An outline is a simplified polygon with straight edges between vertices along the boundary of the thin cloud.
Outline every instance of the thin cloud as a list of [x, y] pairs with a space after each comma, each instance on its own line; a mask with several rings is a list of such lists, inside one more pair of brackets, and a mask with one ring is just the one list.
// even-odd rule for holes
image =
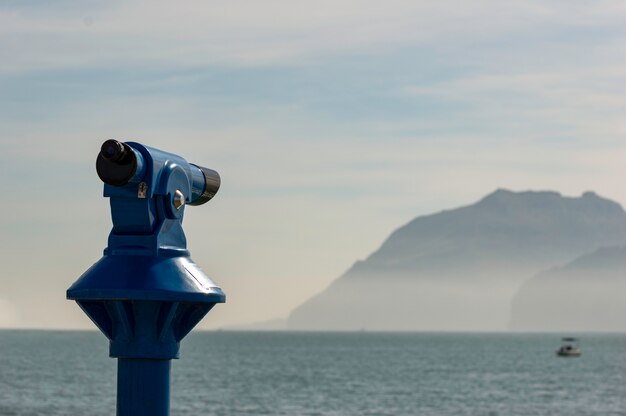
[[[1, 71], [88, 67], [114, 64], [176, 66], [234, 65], [238, 66], [299, 65], [324, 56], [351, 53], [370, 53], [410, 45], [461, 43], [468, 45], [482, 40], [535, 33], [539, 30], [550, 33], [560, 28], [612, 26], [622, 24], [626, 13], [619, 2], [599, 2], [590, 8], [587, 3], [562, 2], [546, 5], [542, 2], [453, 1], [427, 2], [404, 1], [378, 2], [361, 2], [352, 0], [305, 3], [279, 0], [249, 3], [238, 1], [201, 2], [197, 1], [174, 4], [167, 1], [116, 3], [107, 8], [90, 3], [86, 5], [74, 4], [65, 11], [44, 6], [40, 8], [0, 8]], [[562, 8], [567, 10], [565, 19]]]

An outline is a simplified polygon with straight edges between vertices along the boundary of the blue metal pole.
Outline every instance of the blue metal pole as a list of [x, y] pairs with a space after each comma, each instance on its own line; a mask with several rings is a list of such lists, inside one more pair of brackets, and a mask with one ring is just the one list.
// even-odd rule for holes
[[170, 400], [170, 376], [171, 360], [134, 359], [118, 358], [117, 416], [169, 416]]

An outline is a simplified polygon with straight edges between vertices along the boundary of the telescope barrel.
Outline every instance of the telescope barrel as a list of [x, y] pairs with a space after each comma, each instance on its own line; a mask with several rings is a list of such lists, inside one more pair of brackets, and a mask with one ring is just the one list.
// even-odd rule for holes
[[[151, 164], [145, 163], [143, 154], [132, 147], [133, 143], [129, 144], [111, 139], [105, 141], [102, 145], [96, 161], [96, 168], [98, 175], [103, 182], [109, 185], [119, 187], [140, 182], [144, 174], [144, 166]], [[174, 162], [182, 166], [187, 173], [191, 188], [191, 195], [189, 195], [189, 205], [201, 205], [212, 199], [218, 191], [221, 183], [220, 176], [215, 170], [186, 162], [180, 157], [159, 151], [147, 156], [153, 159], [158, 156], [161, 162], [165, 162], [170, 157], [174, 158]]]

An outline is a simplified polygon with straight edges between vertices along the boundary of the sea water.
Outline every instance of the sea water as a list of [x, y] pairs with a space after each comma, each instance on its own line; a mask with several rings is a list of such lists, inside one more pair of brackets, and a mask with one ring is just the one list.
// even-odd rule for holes
[[[583, 355], [578, 358], [561, 358], [554, 355], [563, 334], [390, 333], [195, 332], [182, 342], [181, 359], [172, 361], [171, 415], [392, 415], [626, 415], [626, 335], [608, 334], [579, 334]], [[108, 343], [101, 334], [94, 332], [0, 331], [0, 415], [115, 415], [116, 360], [108, 358]]]

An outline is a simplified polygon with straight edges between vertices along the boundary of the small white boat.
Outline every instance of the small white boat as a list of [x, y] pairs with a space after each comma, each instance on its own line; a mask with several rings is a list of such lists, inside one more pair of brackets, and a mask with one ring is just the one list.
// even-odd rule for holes
[[556, 352], [557, 356], [566, 357], [577, 357], [582, 354], [578, 346], [578, 341], [576, 338], [572, 338], [568, 337], [569, 338], [562, 338], [562, 344], [560, 348]]

